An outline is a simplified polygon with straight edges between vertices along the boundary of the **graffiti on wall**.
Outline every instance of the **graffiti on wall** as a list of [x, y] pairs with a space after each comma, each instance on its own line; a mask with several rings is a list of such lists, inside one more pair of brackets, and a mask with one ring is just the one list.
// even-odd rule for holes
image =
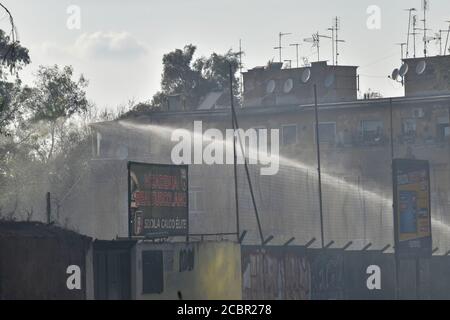
[[297, 300], [308, 300], [311, 296], [311, 271], [309, 263], [306, 257], [301, 255], [291, 253], [271, 252], [259, 250], [243, 253], [243, 266], [243, 299], [274, 299]]
[[309, 262], [306, 257], [297, 257], [292, 255], [288, 255], [285, 260], [285, 269], [287, 274], [291, 275], [285, 285], [286, 296], [296, 300], [307, 300], [311, 298], [311, 273], [310, 266]]
[[312, 279], [312, 299], [342, 299], [344, 296], [343, 262], [343, 256], [339, 254], [326, 254], [320, 253], [311, 258], [312, 264], [311, 262], [312, 271], [311, 275]]
[[[244, 247], [242, 249], [242, 273], [243, 299], [251, 300], [264, 299], [330, 300], [357, 299], [369, 300], [382, 299], [395, 299], [396, 290], [395, 271], [395, 256], [391, 253], [384, 253], [373, 251], [354, 251], [309, 249], [305, 250], [290, 250], [280, 247]], [[421, 298], [428, 297], [435, 299], [450, 299], [450, 275], [449, 270], [450, 258], [446, 256], [433, 256], [430, 260], [421, 259]], [[415, 299], [415, 284], [416, 278], [414, 261], [404, 261], [398, 266], [401, 274], [400, 283], [400, 298]], [[378, 290], [370, 290], [366, 284], [370, 275], [366, 272], [370, 266], [379, 266]]]

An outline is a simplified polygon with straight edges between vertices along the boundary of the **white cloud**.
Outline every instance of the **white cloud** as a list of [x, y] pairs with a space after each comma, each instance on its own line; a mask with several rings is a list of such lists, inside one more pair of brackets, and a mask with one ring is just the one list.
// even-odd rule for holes
[[100, 32], [96, 32], [91, 34], [81, 34], [75, 43], [74, 49], [84, 57], [93, 58], [135, 58], [144, 55], [147, 51], [146, 46], [135, 38], [130, 34], [126, 32], [106, 32], [108, 33]]
[[145, 55], [148, 51], [146, 44], [144, 44], [127, 32], [103, 32], [99, 31], [92, 33], [86, 33], [82, 34], [75, 40], [74, 44], [67, 46], [60, 46], [53, 43], [46, 43], [42, 44], [43, 53], [55, 56], [70, 56], [82, 59], [135, 59]]
[[[160, 68], [157, 72], [151, 67], [151, 61], [159, 60], [154, 51], [149, 49], [148, 45], [143, 43], [127, 32], [95, 32], [82, 34], [70, 42], [58, 43], [49, 41], [38, 45], [37, 50], [32, 50], [33, 65], [47, 65], [51, 64], [66, 65], [72, 65], [77, 75], [81, 73], [89, 80], [88, 97], [101, 107], [108, 106], [114, 107], [131, 99], [138, 101], [147, 100], [159, 85]], [[33, 81], [33, 77], [30, 72], [29, 83]]]

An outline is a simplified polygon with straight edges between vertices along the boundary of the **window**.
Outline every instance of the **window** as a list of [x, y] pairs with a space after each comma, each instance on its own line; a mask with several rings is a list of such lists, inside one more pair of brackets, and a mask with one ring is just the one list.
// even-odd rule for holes
[[325, 123], [319, 123], [319, 141], [322, 142], [335, 142], [336, 130], [336, 123], [332, 122], [329, 122]]
[[450, 136], [450, 130], [449, 121], [449, 117], [439, 117], [437, 120], [437, 131], [438, 137], [442, 140]]
[[362, 128], [362, 135], [363, 141], [368, 142], [381, 142], [382, 138], [383, 130], [383, 122], [379, 120], [363, 120], [361, 124]]
[[362, 128], [363, 132], [368, 133], [374, 133], [381, 132], [383, 128], [383, 122], [379, 120], [363, 120], [362, 123]]
[[286, 125], [282, 126], [282, 145], [286, 146], [289, 145], [293, 145], [297, 143], [297, 125]]
[[406, 135], [415, 135], [416, 131], [416, 119], [412, 118], [407, 118], [409, 119], [403, 119], [402, 122], [402, 133]]
[[164, 289], [164, 283], [163, 260], [163, 252], [160, 250], [154, 251], [142, 251], [142, 268], [143, 276], [142, 280], [143, 288], [143, 294], [149, 294], [162, 293]]
[[189, 212], [192, 213], [196, 213], [203, 212], [204, 210], [204, 190], [198, 187], [191, 187], [189, 193]]

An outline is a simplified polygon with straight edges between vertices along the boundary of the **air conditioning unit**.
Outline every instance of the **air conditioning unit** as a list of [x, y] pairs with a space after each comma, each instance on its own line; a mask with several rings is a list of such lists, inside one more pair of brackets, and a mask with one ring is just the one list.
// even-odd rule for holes
[[412, 111], [412, 116], [415, 118], [422, 118], [424, 117], [424, 113], [423, 108], [414, 108]]

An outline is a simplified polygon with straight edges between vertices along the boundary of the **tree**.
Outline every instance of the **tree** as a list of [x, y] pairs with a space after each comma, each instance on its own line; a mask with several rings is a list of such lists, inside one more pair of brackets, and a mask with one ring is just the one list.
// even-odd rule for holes
[[[27, 49], [23, 47], [17, 42], [11, 41], [10, 37], [6, 35], [4, 31], [0, 29], [0, 135], [7, 134], [7, 127], [14, 119], [17, 114], [19, 106], [18, 100], [20, 100], [21, 90], [21, 83], [17, 73], [22, 67], [30, 63], [30, 58]], [[17, 79], [13, 82], [7, 82], [7, 75], [15, 75]]]
[[[40, 142], [37, 146], [36, 150], [43, 161], [47, 161], [52, 157], [58, 141], [63, 142], [64, 138], [67, 133], [65, 126], [68, 119], [74, 115], [83, 113], [87, 111], [89, 105], [85, 92], [88, 82], [82, 75], [76, 80], [73, 79], [73, 67], [67, 66], [61, 69], [56, 65], [51, 67], [40, 67], [37, 73], [37, 80], [30, 96], [27, 102], [27, 106], [31, 113], [30, 124], [38, 124], [41, 128], [41, 133]], [[61, 142], [58, 147], [65, 146]]]
[[[77, 184], [86, 172], [91, 149], [89, 131], [86, 118], [92, 114], [92, 106], [88, 103], [85, 91], [87, 80], [82, 76], [75, 78], [72, 67], [63, 67], [39, 67], [34, 87], [22, 87], [19, 96], [20, 111], [11, 127], [12, 135], [0, 137], [0, 214], [14, 219], [26, 217], [31, 218], [33, 214], [33, 209], [39, 208], [43, 196], [48, 190], [52, 195], [52, 203], [55, 207], [57, 217], [64, 200], [72, 191], [73, 186]], [[34, 214], [43, 214], [35, 211]]]
[[202, 76], [206, 81], [202, 94], [206, 94], [210, 91], [227, 89], [229, 90], [229, 76], [230, 64], [233, 71], [234, 69], [233, 90], [235, 97], [238, 93], [239, 89], [239, 82], [235, 75], [236, 72], [239, 66], [239, 54], [230, 50], [222, 55], [213, 52], [209, 58], [199, 58], [194, 64], [194, 69], [199, 71], [202, 75]]
[[177, 48], [175, 51], [168, 53], [163, 56], [163, 71], [161, 85], [162, 92], [169, 94], [181, 93], [187, 95], [196, 87], [201, 78], [201, 74], [197, 70], [193, 70], [192, 63], [193, 56], [197, 48], [191, 44], [185, 46], [183, 50]]
[[18, 71], [24, 66], [30, 63], [29, 50], [23, 47], [22, 47], [18, 41], [12, 41], [10, 37], [4, 31], [0, 29], [0, 58], [1, 56], [0, 65], [0, 78], [3, 79], [7, 76], [8, 73], [12, 75], [17, 75], [17, 71]]
[[11, 28], [8, 36], [4, 31], [0, 29], [0, 56], [1, 60], [0, 65], [0, 79], [4, 78], [4, 73], [2, 69], [6, 67], [11, 74], [18, 71], [22, 66], [30, 63], [30, 57], [29, 59], [28, 49], [22, 47], [19, 42], [17, 38], [16, 29], [14, 22], [13, 16], [6, 6], [0, 3], [0, 10], [4, 11], [9, 20]]
[[[208, 57], [201, 57], [194, 61], [193, 59], [196, 49], [194, 45], [190, 44], [181, 49], [177, 49], [164, 55], [163, 58], [163, 70], [161, 82], [161, 90], [154, 95], [149, 107], [150, 109], [159, 108], [167, 103], [168, 96], [173, 95], [182, 95], [187, 105], [191, 107], [196, 106], [200, 103], [202, 98], [212, 91], [225, 91], [229, 90], [229, 67], [231, 66], [234, 73], [234, 80], [233, 91], [236, 98], [238, 96], [239, 86], [239, 82], [235, 75], [239, 65], [238, 53], [234, 52], [230, 50], [224, 54], [213, 53]], [[139, 107], [142, 109], [142, 103]]]

